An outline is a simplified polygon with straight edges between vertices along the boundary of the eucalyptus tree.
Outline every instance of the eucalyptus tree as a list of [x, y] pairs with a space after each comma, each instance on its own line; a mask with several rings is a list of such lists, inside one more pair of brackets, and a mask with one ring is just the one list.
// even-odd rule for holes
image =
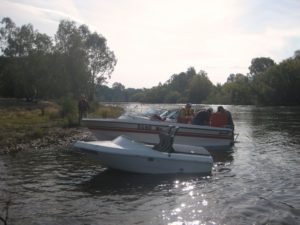
[[101, 84], [109, 77], [113, 71], [116, 64], [116, 59], [114, 54], [107, 45], [106, 39], [101, 35], [95, 32], [91, 33], [89, 29], [86, 25], [81, 25], [77, 27], [76, 23], [74, 21], [62, 20], [59, 25], [55, 38], [56, 43], [55, 47], [56, 51], [65, 56], [64, 64], [68, 79], [67, 79], [71, 85], [69, 89], [76, 97], [81, 93], [87, 93], [91, 99], [94, 96], [96, 83]]
[[53, 45], [52, 38], [46, 34], [41, 34], [43, 33], [36, 32], [35, 34], [34, 45], [34, 49], [33, 51], [42, 55], [51, 54], [53, 51]]
[[32, 100], [40, 94], [44, 95], [46, 89], [42, 87], [44, 83], [46, 74], [47, 74], [45, 62], [46, 54], [50, 53], [52, 49], [52, 44], [51, 39], [48, 35], [39, 33], [31, 24], [22, 25], [21, 27], [17, 27], [13, 21], [7, 17], [2, 19], [0, 31], [1, 37], [1, 49], [3, 56], [7, 58], [5, 67], [6, 75], [1, 78], [10, 79], [1, 82], [12, 84], [13, 88], [10, 94], [11, 97], [25, 97], [29, 100]]
[[1, 23], [5, 25], [1, 29], [1, 37], [2, 43], [6, 42], [1, 48], [5, 56], [12, 57], [21, 57], [28, 56], [34, 48], [35, 32], [32, 25], [31, 24], [23, 25], [20, 27], [15, 26], [15, 24], [8, 18], [4, 18]]
[[55, 62], [60, 64], [61, 71], [59, 71], [61, 77], [57, 77], [60, 81], [60, 89], [65, 89], [65, 94], [71, 94], [75, 97], [79, 97], [80, 93], [86, 93], [88, 88], [88, 81], [89, 77], [88, 70], [88, 62], [87, 55], [85, 51], [84, 40], [79, 31], [75, 22], [74, 21], [62, 20], [59, 25], [57, 31], [55, 35], [55, 53], [58, 57], [59, 61]]
[[86, 40], [86, 45], [88, 56], [89, 64], [89, 68], [91, 75], [91, 87], [94, 91], [95, 85], [95, 83], [100, 84], [101, 84], [106, 81], [107, 78], [110, 78], [111, 73], [112, 73], [117, 62], [116, 58], [113, 51], [112, 51], [108, 48], [106, 40], [102, 35], [95, 32], [93, 33], [88, 35], [87, 42]]
[[8, 50], [10, 45], [12, 45], [15, 39], [16, 33], [17, 28], [15, 23], [8, 17], [4, 17], [1, 21], [0, 35], [1, 47], [2, 54], [8, 56], [10, 51]]

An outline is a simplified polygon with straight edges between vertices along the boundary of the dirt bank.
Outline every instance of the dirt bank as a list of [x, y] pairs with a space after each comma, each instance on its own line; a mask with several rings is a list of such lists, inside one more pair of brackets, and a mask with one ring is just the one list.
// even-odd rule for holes
[[20, 100], [10, 99], [0, 99], [0, 154], [15, 153], [27, 149], [32, 149], [43, 150], [55, 147], [67, 147], [77, 140], [86, 140], [93, 139], [92, 134], [87, 130], [89, 129], [80, 126], [69, 128], [63, 123], [63, 119], [59, 117], [59, 106], [52, 102], [31, 103]]
[[53, 128], [52, 126], [42, 137], [29, 139], [30, 138], [25, 138], [22, 140], [20, 140], [9, 142], [0, 146], [0, 154], [16, 153], [23, 150], [29, 149], [42, 150], [40, 151], [57, 148], [62, 149], [66, 149], [70, 147], [75, 141], [80, 140], [95, 140], [95, 138], [88, 129], [83, 127], [71, 128], [57, 128], [59, 127]]

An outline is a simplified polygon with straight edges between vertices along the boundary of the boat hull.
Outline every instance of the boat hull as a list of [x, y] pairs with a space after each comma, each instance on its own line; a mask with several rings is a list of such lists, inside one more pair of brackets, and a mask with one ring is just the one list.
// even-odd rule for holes
[[99, 141], [93, 142], [83, 142], [79, 141], [75, 143], [74, 147], [78, 150], [84, 153], [92, 159], [100, 162], [100, 164], [110, 168], [128, 172], [150, 174], [168, 174], [183, 173], [188, 174], [192, 173], [207, 174], [211, 173], [213, 162], [212, 157], [208, 154], [201, 154], [171, 153], [155, 151], [151, 148], [135, 142], [130, 143], [129, 139], [125, 139], [122, 137], [118, 137], [117, 142], [121, 138], [121, 142], [129, 142], [129, 146], [125, 143], [119, 145], [115, 142], [103, 142]]
[[231, 129], [206, 126], [200, 126], [196, 125], [162, 122], [155, 121], [133, 120], [109, 119], [84, 119], [83, 124], [88, 127], [95, 136], [100, 140], [111, 140], [121, 135], [125, 135], [139, 142], [150, 144], [157, 144], [159, 140], [158, 134], [162, 131], [168, 130], [170, 126], [178, 126], [179, 128], [175, 136], [174, 141], [175, 144], [181, 144], [198, 146], [202, 146], [211, 149], [225, 149], [230, 148], [233, 144], [234, 135]]

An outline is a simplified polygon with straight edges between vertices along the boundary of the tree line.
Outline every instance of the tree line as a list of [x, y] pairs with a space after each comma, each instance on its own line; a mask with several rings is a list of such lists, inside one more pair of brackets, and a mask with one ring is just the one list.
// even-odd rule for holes
[[182, 72], [178, 74], [174, 74], [163, 84], [147, 89], [134, 89], [130, 88], [126, 89], [121, 83], [114, 83], [112, 88], [102, 85], [97, 87], [96, 94], [101, 101], [134, 101], [146, 103], [181, 103], [190, 102], [194, 103], [221, 104], [248, 105], [300, 105], [300, 50], [296, 50], [293, 56], [277, 64], [271, 58], [265, 57], [260, 57], [252, 59], [249, 69], [249, 73], [245, 74], [238, 73], [229, 75], [226, 82], [222, 85], [220, 84], [214, 85], [209, 79], [206, 72], [202, 70], [198, 72], [192, 67], [188, 68], [186, 72]]
[[300, 105], [300, 50], [295, 51], [293, 56], [277, 64], [271, 58], [261, 57], [252, 59], [249, 68], [249, 73], [245, 74], [238, 73], [229, 75], [226, 83], [214, 85], [210, 80], [207, 73], [202, 70], [197, 72], [193, 66], [186, 71], [171, 75], [167, 81], [151, 88], [136, 89], [126, 88], [123, 84], [116, 82], [110, 88], [104, 84], [109, 79], [117, 62], [114, 52], [109, 49], [105, 37], [98, 33], [90, 31], [87, 25], [78, 25], [73, 21], [64, 20], [60, 21], [56, 34], [52, 37], [35, 30], [31, 24], [23, 25], [19, 28], [10, 18], [6, 17], [1, 20], [0, 35], [1, 52], [0, 61], [0, 97], [25, 98], [29, 101], [40, 99], [57, 99], [69, 96], [76, 99], [83, 93], [91, 100], [104, 101], [131, 101], [146, 103], [182, 103], [186, 102], [197, 103], [248, 105], [252, 104], [271, 105]]
[[1, 51], [0, 62], [0, 96], [4, 97], [25, 98], [29, 101], [33, 101], [39, 99], [58, 99], [67, 96], [71, 96], [76, 99], [82, 94], [86, 95], [91, 99], [93, 99], [96, 87], [110, 77], [113, 71], [117, 61], [113, 51], [110, 50], [105, 39], [102, 35], [95, 32], [91, 32], [87, 25], [78, 25], [73, 21], [61, 20], [54, 38], [35, 30], [32, 24], [21, 25], [19, 28], [10, 18], [6, 17], [1, 20], [0, 35], [0, 47]]

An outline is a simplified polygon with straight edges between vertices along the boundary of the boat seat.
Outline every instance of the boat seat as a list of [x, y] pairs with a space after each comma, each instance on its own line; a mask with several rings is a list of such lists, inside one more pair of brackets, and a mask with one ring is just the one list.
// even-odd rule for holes
[[173, 146], [175, 133], [177, 132], [178, 128], [179, 127], [173, 128], [175, 127], [170, 127], [168, 131], [161, 131], [159, 134], [159, 140], [160, 140], [158, 144], [154, 145], [153, 149], [164, 152], [168, 152], [170, 153], [174, 152]]

